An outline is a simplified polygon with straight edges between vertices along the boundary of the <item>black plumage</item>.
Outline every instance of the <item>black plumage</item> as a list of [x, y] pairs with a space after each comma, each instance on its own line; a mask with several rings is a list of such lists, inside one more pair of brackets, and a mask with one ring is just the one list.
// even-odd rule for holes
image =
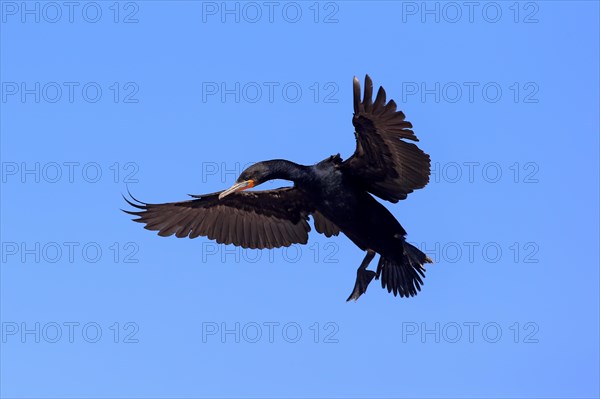
[[[406, 232], [396, 219], [373, 195], [393, 203], [406, 198], [408, 194], [428, 184], [430, 171], [430, 158], [414, 144], [403, 140], [418, 141], [410, 124], [393, 100], [386, 102], [386, 92], [381, 86], [373, 103], [373, 83], [367, 74], [365, 81], [365, 91], [361, 101], [359, 81], [354, 77], [354, 115], [352, 121], [355, 127], [356, 149], [353, 155], [344, 162], [338, 154], [310, 166], [301, 165], [285, 160], [273, 160], [256, 163], [243, 171], [232, 188], [217, 193], [195, 196], [187, 201], [159, 204], [144, 203], [133, 198], [125, 200], [137, 210], [124, 212], [138, 216], [137, 222], [144, 223], [146, 229], [158, 231], [161, 236], [191, 237], [205, 236], [219, 243], [236, 245], [246, 248], [272, 248], [307, 243], [310, 226], [307, 222], [312, 215], [316, 231], [329, 237], [343, 233], [367, 254], [358, 270], [354, 289], [348, 299], [358, 299], [366, 290], [373, 278], [381, 279], [382, 287], [402, 297], [416, 295], [423, 283], [424, 271], [423, 264], [432, 262], [425, 254], [405, 240]], [[243, 191], [269, 180], [280, 179], [292, 181], [294, 186], [262, 191]], [[376, 253], [380, 255], [376, 273], [366, 269]]]

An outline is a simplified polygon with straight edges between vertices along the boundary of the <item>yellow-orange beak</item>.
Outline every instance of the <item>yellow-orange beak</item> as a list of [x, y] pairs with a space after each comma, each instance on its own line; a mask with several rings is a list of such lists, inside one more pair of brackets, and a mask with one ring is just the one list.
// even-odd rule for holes
[[233, 186], [226, 190], [225, 190], [219, 194], [219, 199], [222, 199], [227, 196], [235, 192], [246, 190], [246, 189], [254, 187], [255, 183], [254, 180], [248, 180], [238, 183], [234, 184]]

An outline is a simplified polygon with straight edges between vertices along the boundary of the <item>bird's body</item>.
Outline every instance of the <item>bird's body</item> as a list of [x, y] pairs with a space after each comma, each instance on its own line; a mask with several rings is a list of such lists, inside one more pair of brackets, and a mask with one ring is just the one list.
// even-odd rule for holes
[[400, 224], [387, 208], [380, 203], [353, 179], [345, 174], [344, 170], [340, 168], [341, 160], [338, 156], [332, 156], [315, 165], [307, 167], [308, 173], [311, 178], [307, 183], [303, 181], [295, 182], [297, 187], [311, 200], [317, 210], [330, 221], [356, 245], [363, 250], [370, 249], [380, 254], [390, 254], [394, 246], [399, 247], [398, 237], [403, 237], [406, 233]]
[[[372, 83], [367, 75], [364, 98], [360, 102], [360, 87], [355, 77], [354, 86], [354, 112], [353, 123], [356, 129], [357, 148], [353, 156], [345, 161], [337, 154], [311, 166], [300, 165], [286, 160], [275, 160], [260, 162], [251, 166], [242, 173], [233, 187], [222, 192], [197, 196], [192, 200], [164, 204], [128, 203], [140, 210], [128, 213], [141, 217], [135, 221], [145, 223], [148, 230], [159, 230], [159, 235], [195, 238], [201, 235], [225, 244], [233, 244], [248, 248], [272, 248], [307, 242], [310, 228], [307, 222], [312, 215], [316, 230], [328, 237], [342, 233], [367, 254], [358, 270], [354, 290], [348, 299], [359, 299], [373, 278], [381, 278], [382, 286], [395, 295], [412, 296], [418, 292], [424, 276], [423, 264], [431, 261], [426, 255], [405, 240], [406, 232], [390, 211], [377, 200], [374, 195], [393, 203], [406, 198], [407, 194], [426, 185], [429, 179], [430, 157], [415, 146], [400, 139], [417, 140], [402, 112], [397, 111], [393, 100], [386, 103], [384, 90], [380, 87], [376, 100], [372, 102]], [[293, 182], [293, 187], [262, 191], [241, 191], [269, 180], [281, 179]], [[375, 254], [381, 255], [376, 273], [366, 269]]]

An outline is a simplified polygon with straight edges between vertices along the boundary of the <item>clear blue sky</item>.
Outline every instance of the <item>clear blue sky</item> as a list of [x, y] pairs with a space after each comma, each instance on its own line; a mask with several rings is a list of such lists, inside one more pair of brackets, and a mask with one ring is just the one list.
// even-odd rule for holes
[[[599, 6], [594, 1], [486, 2], [277, 2], [235, 3], [179, 1], [45, 3], [2, 1], [0, 35], [2, 201], [0, 394], [4, 397], [88, 398], [121, 397], [524, 397], [589, 398], [599, 397], [599, 186]], [[408, 239], [433, 257], [422, 292], [415, 299], [396, 299], [374, 283], [357, 303], [345, 303], [363, 255], [346, 237], [328, 238], [311, 231], [309, 246], [269, 251], [242, 251], [207, 241], [158, 237], [120, 212], [127, 187], [143, 201], [162, 202], [186, 199], [186, 194], [212, 192], [228, 187], [245, 164], [265, 159], [284, 158], [309, 165], [337, 152], [347, 158], [354, 150], [351, 77], [368, 73], [403, 109], [434, 164], [431, 184], [389, 208], [408, 231]]]

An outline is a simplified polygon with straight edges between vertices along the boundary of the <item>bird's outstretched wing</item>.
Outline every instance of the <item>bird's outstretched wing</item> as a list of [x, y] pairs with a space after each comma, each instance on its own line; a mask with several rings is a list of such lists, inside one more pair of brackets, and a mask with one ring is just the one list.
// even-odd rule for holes
[[224, 244], [232, 244], [246, 248], [259, 249], [282, 247], [296, 243], [303, 244], [307, 242], [310, 229], [307, 219], [310, 211], [307, 207], [308, 201], [300, 190], [292, 187], [261, 191], [246, 191], [234, 193], [222, 199], [218, 198], [219, 192], [200, 196], [191, 196], [196, 199], [186, 201], [160, 204], [150, 204], [141, 202], [133, 198], [125, 200], [139, 211], [124, 211], [139, 218], [134, 221], [146, 224], [145, 229], [158, 231], [158, 235], [195, 238], [202, 235]]
[[386, 103], [386, 94], [384, 89], [380, 86], [374, 103], [372, 99], [373, 87], [371, 78], [366, 74], [364, 94], [362, 101], [360, 84], [356, 76], [353, 83], [354, 101], [354, 115], [352, 121], [355, 127], [356, 147], [355, 153], [351, 157], [341, 164], [342, 168], [359, 180], [366, 190], [383, 199], [395, 203], [399, 200], [404, 199], [415, 189], [423, 188], [429, 182], [430, 166], [430, 157], [414, 144], [406, 142], [402, 139], [419, 141], [412, 130], [412, 124], [406, 120], [403, 112], [397, 110], [396, 103], [392, 100]]

